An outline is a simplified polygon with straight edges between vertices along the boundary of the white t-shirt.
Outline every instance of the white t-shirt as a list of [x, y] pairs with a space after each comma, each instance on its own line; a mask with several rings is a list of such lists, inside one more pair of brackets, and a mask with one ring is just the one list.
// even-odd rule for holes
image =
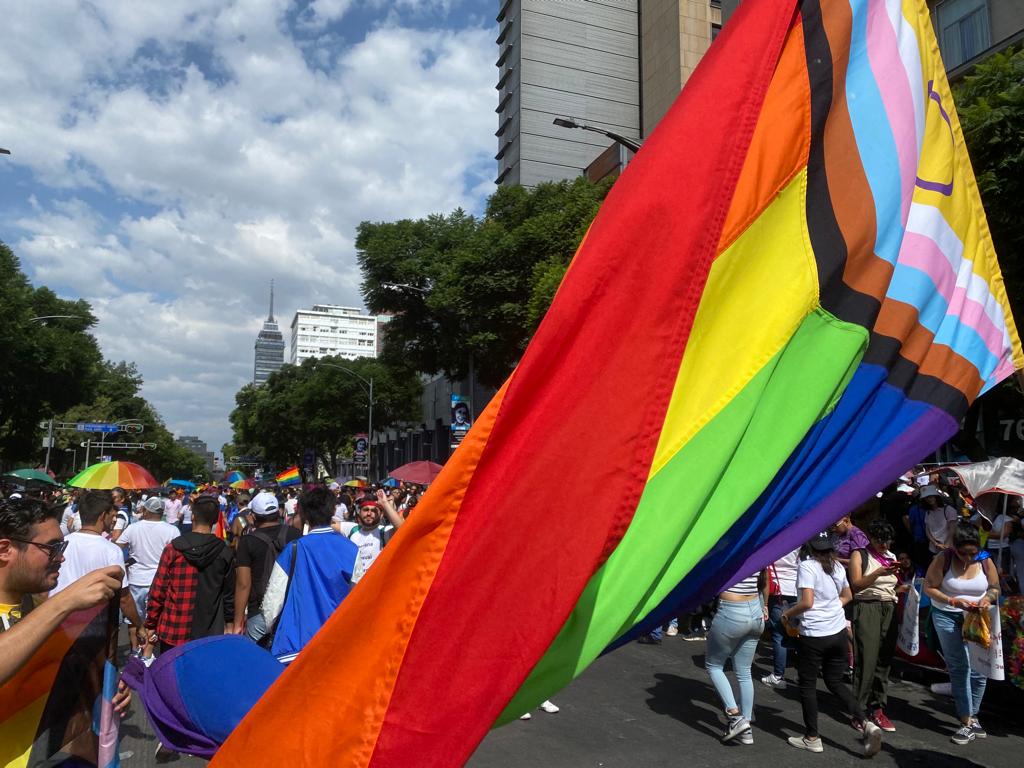
[[133, 586], [151, 586], [159, 561], [164, 549], [169, 542], [180, 535], [176, 527], [162, 521], [142, 520], [126, 528], [117, 543], [125, 545], [130, 556], [135, 558], [136, 564], [129, 566], [128, 583]]
[[117, 507], [116, 512], [115, 521], [113, 527], [113, 531], [122, 531], [131, 523], [133, 516], [130, 505], [126, 504], [122, 507]]
[[181, 523], [184, 525], [192, 525], [192, 519], [191, 508], [190, 504], [183, 504], [181, 511]]
[[175, 498], [175, 499], [168, 501], [165, 506], [165, 519], [167, 523], [173, 525], [177, 524], [181, 514], [182, 507], [182, 503], [180, 499]]
[[69, 505], [64, 511], [60, 525], [62, 533], [65, 537], [71, 533], [81, 530], [81, 520], [78, 511]]
[[1008, 536], [1004, 538], [1002, 536], [1003, 529], [1007, 523], [1012, 521], [1014, 518], [1008, 515], [1000, 514], [995, 519], [985, 547], [990, 550], [1001, 550], [1010, 546], [1011, 542]]
[[941, 550], [932, 543], [932, 539], [944, 542], [948, 539], [949, 523], [958, 519], [958, 513], [952, 506], [944, 505], [938, 509], [928, 511], [925, 518], [925, 524], [929, 537], [929, 547], [932, 554], [936, 554]]
[[339, 502], [335, 508], [335, 512], [332, 518], [333, 522], [346, 522], [346, 518], [348, 511], [347, 507], [343, 502]]
[[124, 557], [121, 549], [102, 535], [82, 531], [69, 534], [66, 538], [68, 545], [64, 553], [65, 560], [60, 566], [58, 582], [50, 594], [56, 594], [69, 586], [75, 581], [92, 571], [114, 565], [119, 565], [124, 572]]
[[385, 528], [378, 527], [368, 532], [363, 531], [360, 525], [354, 524], [347, 528], [343, 525], [340, 532], [349, 538], [359, 549], [357, 556], [352, 579], [352, 583], [357, 583], [381, 553], [384, 541], [390, 538], [393, 531], [393, 525]]
[[285, 512], [287, 516], [292, 516], [295, 514], [298, 502], [297, 498], [290, 498], [284, 503]]
[[790, 597], [798, 595], [796, 586], [799, 561], [799, 548], [778, 559], [773, 565], [775, 572], [775, 576], [780, 586], [781, 595]]
[[799, 562], [797, 581], [797, 589], [814, 589], [813, 607], [800, 615], [800, 634], [811, 637], [826, 637], [834, 635], [846, 629], [846, 619], [840, 596], [842, 591], [848, 584], [846, 572], [842, 565], [837, 562], [831, 576], [827, 575], [820, 564], [812, 558]]

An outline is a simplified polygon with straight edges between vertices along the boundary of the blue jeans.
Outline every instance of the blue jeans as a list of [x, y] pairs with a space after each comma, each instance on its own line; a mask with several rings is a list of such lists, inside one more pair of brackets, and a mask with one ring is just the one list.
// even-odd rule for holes
[[787, 646], [788, 638], [781, 620], [782, 613], [795, 604], [796, 600], [795, 596], [777, 595], [771, 595], [769, 599], [770, 623], [773, 652], [773, 674], [780, 678], [784, 677], [787, 661]]
[[761, 601], [757, 599], [746, 602], [720, 601], [708, 635], [705, 667], [726, 710], [736, 709], [737, 705], [731, 684], [724, 671], [725, 662], [731, 658], [733, 663], [733, 669], [739, 688], [740, 703], [739, 707], [741, 715], [749, 721], [752, 717], [753, 711], [754, 689], [751, 677], [751, 666], [758, 641], [764, 626]]
[[971, 669], [967, 647], [962, 634], [964, 614], [938, 610], [933, 607], [931, 611], [932, 620], [949, 673], [954, 701], [958, 717], [962, 720], [969, 717], [976, 717], [980, 709], [986, 686], [987, 679]]
[[262, 613], [258, 613], [251, 616], [246, 620], [245, 629], [246, 635], [252, 640], [257, 643], [261, 640], [268, 634], [269, 630], [266, 620]]
[[138, 586], [136, 585], [129, 585], [129, 590], [137, 609], [138, 615], [144, 623], [147, 615], [147, 609], [148, 597], [151, 585]]

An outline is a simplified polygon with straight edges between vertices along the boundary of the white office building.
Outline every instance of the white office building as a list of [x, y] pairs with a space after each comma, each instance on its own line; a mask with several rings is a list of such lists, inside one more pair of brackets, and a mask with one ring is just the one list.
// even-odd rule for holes
[[297, 365], [310, 358], [320, 358], [330, 356], [341, 356], [351, 360], [360, 357], [376, 357], [378, 350], [378, 325], [376, 316], [364, 314], [357, 308], [318, 304], [307, 310], [297, 310], [291, 325], [291, 341], [290, 362]]

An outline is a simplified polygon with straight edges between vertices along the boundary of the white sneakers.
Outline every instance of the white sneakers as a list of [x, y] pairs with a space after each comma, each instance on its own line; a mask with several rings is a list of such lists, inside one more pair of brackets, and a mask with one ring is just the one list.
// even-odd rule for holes
[[823, 746], [820, 737], [813, 740], [809, 740], [805, 737], [801, 736], [793, 736], [788, 738], [788, 743], [794, 747], [812, 752], [819, 753], [823, 752]]
[[863, 753], [865, 757], [872, 757], [880, 751], [882, 743], [882, 730], [877, 725], [870, 721], [864, 721]]
[[787, 683], [785, 679], [776, 675], [773, 673], [761, 678], [762, 683], [771, 688], [778, 690], [785, 690], [787, 687]]
[[[544, 712], [553, 714], [560, 711], [559, 707], [549, 700], [546, 700], [539, 706]], [[530, 712], [527, 712], [518, 719], [523, 720], [529, 720], [532, 716]]]
[[[882, 743], [882, 731], [876, 724], [865, 720], [862, 740], [864, 756], [869, 758], [874, 756], [880, 751]], [[802, 736], [793, 736], [788, 738], [788, 743], [793, 747], [811, 752], [820, 753], [824, 751], [822, 741], [820, 737], [812, 740]]]

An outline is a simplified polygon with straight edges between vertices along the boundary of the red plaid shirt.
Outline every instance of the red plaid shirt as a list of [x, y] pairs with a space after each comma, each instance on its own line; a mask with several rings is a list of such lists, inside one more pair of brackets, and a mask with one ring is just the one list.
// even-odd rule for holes
[[154, 631], [161, 641], [172, 646], [180, 645], [191, 639], [194, 609], [196, 604], [199, 570], [169, 543], [163, 552], [149, 593], [147, 615], [144, 625], [147, 630]]

